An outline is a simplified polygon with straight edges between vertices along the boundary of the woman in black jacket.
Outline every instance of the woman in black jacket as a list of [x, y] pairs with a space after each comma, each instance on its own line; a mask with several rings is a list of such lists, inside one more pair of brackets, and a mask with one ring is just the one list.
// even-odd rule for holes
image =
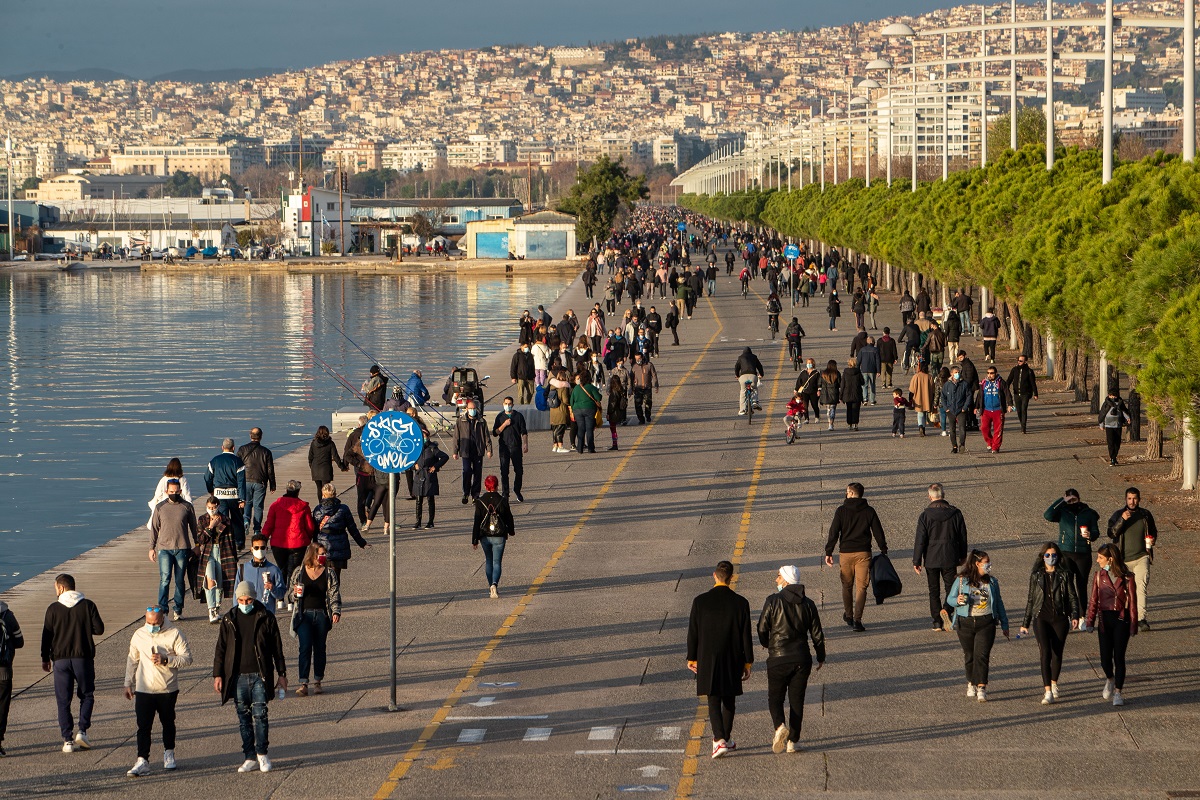
[[1041, 547], [1040, 558], [1031, 573], [1027, 605], [1019, 635], [1026, 636], [1031, 625], [1039, 646], [1044, 693], [1041, 703], [1048, 706], [1059, 698], [1058, 682], [1065, 643], [1069, 630], [1077, 629], [1082, 615], [1082, 609], [1071, 562], [1064, 560], [1057, 544], [1051, 542]]
[[820, 406], [826, 410], [828, 430], [833, 430], [836, 416], [837, 405], [841, 402], [842, 390], [842, 379], [835, 360], [830, 360], [821, 375], [819, 386], [819, 398]]
[[323, 497], [322, 491], [325, 484], [332, 483], [333, 479], [333, 463], [337, 464], [342, 471], [347, 471], [348, 466], [340, 454], [327, 426], [321, 425], [311, 443], [308, 455], [311, 476], [316, 485], [317, 497]]
[[472, 547], [477, 550], [482, 543], [485, 556], [485, 575], [488, 581], [490, 598], [498, 598], [498, 585], [500, 581], [503, 555], [507, 538], [515, 535], [514, 521], [507, 499], [497, 492], [498, 478], [494, 475], [488, 475], [483, 482], [485, 491], [475, 501], [475, 513], [472, 534]]
[[841, 391], [840, 396], [846, 407], [846, 420], [849, 430], [858, 431], [864, 381], [863, 376], [857, 365], [857, 358], [851, 357], [848, 361], [848, 365], [842, 373]]
[[837, 332], [836, 324], [837, 320], [840, 316], [840, 308], [841, 302], [838, 296], [836, 289], [833, 289], [830, 294], [827, 305], [827, 310], [829, 318], [829, 331]]

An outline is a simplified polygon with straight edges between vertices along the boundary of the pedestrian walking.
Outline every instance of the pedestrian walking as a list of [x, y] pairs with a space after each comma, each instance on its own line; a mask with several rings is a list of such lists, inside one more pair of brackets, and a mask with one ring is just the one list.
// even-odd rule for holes
[[1009, 638], [1009, 624], [998, 581], [991, 573], [990, 557], [985, 551], [972, 550], [968, 556], [961, 575], [955, 580], [945, 602], [954, 607], [954, 621], [964, 656], [964, 666], [967, 683], [967, 697], [982, 702], [987, 702], [986, 690], [989, 677], [990, 655], [995, 639], [997, 626], [1000, 627], [1005, 638]]
[[598, 423], [597, 417], [600, 416], [601, 398], [599, 388], [592, 384], [586, 374], [577, 374], [575, 378], [575, 385], [570, 394], [570, 408], [571, 418], [576, 426], [576, 453], [583, 454], [585, 448], [591, 453], [595, 453], [594, 430]]
[[634, 352], [634, 363], [629, 371], [628, 382], [629, 393], [633, 395], [635, 411], [639, 424], [645, 424], [651, 421], [652, 415], [653, 393], [659, 389], [658, 376], [655, 368], [648, 358], [639, 352]]
[[1099, 411], [1098, 420], [1099, 427], [1104, 430], [1110, 466], [1117, 466], [1117, 459], [1121, 446], [1123, 429], [1132, 421], [1128, 407], [1124, 400], [1120, 398], [1115, 387], [1110, 387], [1108, 394]]
[[273, 502], [267, 512], [262, 533], [269, 544], [279, 568], [290, 575], [299, 564], [305, 551], [315, 534], [316, 530], [310, 505], [298, 496], [303, 484], [299, 481], [291, 480], [285, 485], [285, 494]]
[[[618, 451], [618, 435], [617, 428], [627, 421], [627, 413], [628, 397], [625, 384], [620, 375], [614, 374], [610, 377], [608, 389], [607, 416], [612, 442], [609, 451]], [[626, 381], [629, 376], [626, 372]]]
[[841, 378], [841, 399], [845, 406], [846, 422], [848, 430], [858, 431], [861, 408], [863, 403], [864, 383], [863, 376], [857, 365], [857, 357], [850, 357], [847, 362], [847, 367], [843, 370]]
[[489, 594], [492, 599], [498, 598], [498, 591], [502, 570], [502, 561], [507, 539], [515, 535], [515, 526], [509, 503], [503, 495], [497, 493], [498, 483], [496, 476], [490, 475], [484, 479], [485, 492], [475, 499], [475, 510], [472, 531], [472, 548], [477, 549], [482, 545], [485, 557], [484, 570], [489, 586]]
[[[356, 491], [356, 507], [359, 523], [365, 525], [369, 516], [369, 511], [376, 492], [375, 472], [361, 451], [361, 438], [369, 417], [364, 414], [358, 417], [358, 424], [347, 436], [343, 450], [343, 458], [353, 471]], [[397, 385], [393, 390], [393, 397], [385, 405], [384, 411], [400, 411], [412, 406], [402, 397], [403, 387]]]
[[428, 520], [424, 527], [431, 529], [435, 528], [436, 499], [440, 492], [438, 473], [450, 459], [448, 455], [442, 451], [435, 440], [427, 440], [414, 468], [415, 521], [413, 527], [414, 531], [422, 526], [423, 506], [428, 505]]
[[896, 341], [890, 334], [890, 328], [885, 326], [877, 344], [878, 348], [883, 382], [883, 388], [893, 388], [893, 375], [894, 367], [898, 359], [898, 353]]
[[1072, 568], [1071, 573], [1076, 584], [1076, 591], [1081, 607], [1086, 607], [1088, 600], [1088, 578], [1092, 564], [1091, 544], [1100, 536], [1100, 524], [1097, 512], [1081, 501], [1078, 489], [1069, 488], [1064, 491], [1063, 496], [1052, 503], [1043, 514], [1046, 521], [1058, 523], [1059, 529], [1057, 543], [1061, 561], [1068, 563]]
[[174, 479], [179, 482], [181, 495], [185, 501], [192, 503], [193, 499], [187, 480], [184, 474], [180, 459], [172, 458], [168, 463], [151, 499], [148, 503], [151, 515], [146, 524], [148, 530], [150, 527], [153, 513], [159, 504], [167, 498], [166, 486], [169, 480]]
[[713, 572], [714, 588], [694, 598], [689, 616], [687, 644], [687, 666], [696, 676], [696, 691], [698, 696], [706, 696], [713, 742], [711, 758], [715, 759], [737, 750], [732, 735], [737, 699], [743, 692], [742, 684], [750, 678], [754, 659], [749, 605], [745, 598], [733, 591], [730, 585], [734, 570], [731, 561], [720, 561]]
[[1000, 321], [994, 313], [994, 309], [989, 309], [979, 320], [979, 328], [982, 335], [984, 359], [994, 365], [996, 356], [996, 345], [1001, 325]]
[[340, 582], [337, 570], [329, 569], [327, 549], [319, 540], [309, 545], [302, 563], [289, 578], [288, 595], [293, 605], [290, 632], [299, 642], [298, 667], [299, 687], [294, 691], [297, 696], [308, 696], [308, 680], [311, 666], [314, 679], [312, 694], [323, 694], [322, 684], [327, 661], [327, 637], [331, 627], [340, 622], [341, 614]]
[[999, 376], [994, 366], [988, 366], [984, 380], [980, 384], [981, 407], [980, 412], [980, 424], [984, 441], [988, 452], [999, 453], [1002, 446], [1005, 412], [1012, 409], [1007, 386]]
[[680, 320], [680, 316], [677, 309], [673, 306], [668, 309], [664, 324], [670, 331], [673, 339], [672, 346], [679, 346], [678, 328]]
[[811, 413], [811, 421], [820, 422], [819, 398], [821, 379], [821, 372], [816, 369], [814, 360], [810, 357], [806, 359], [804, 368], [797, 377], [794, 390], [802, 396], [805, 403], [804, 422], [809, 423]]
[[[292, 606], [291, 599], [287, 594], [285, 576], [280, 565], [268, 561], [266, 534], [257, 534], [252, 537], [251, 548], [248, 560], [237, 566], [235, 577], [236, 583], [247, 582], [254, 588], [254, 596], [262, 602], [265, 608], [272, 613], [282, 608], [286, 600], [289, 611]], [[219, 615], [215, 623], [221, 622]]]
[[479, 496], [483, 467], [483, 459], [492, 457], [492, 448], [491, 435], [486, 422], [481, 417], [474, 399], [467, 401], [465, 416], [455, 423], [455, 441], [452, 458], [462, 461], [462, 484], [463, 488], [462, 505]]
[[880, 371], [880, 351], [873, 337], [868, 336], [866, 343], [857, 353], [858, 365], [863, 381], [862, 402], [865, 404], [876, 405], [877, 378]]
[[837, 321], [841, 314], [841, 302], [836, 287], [830, 293], [827, 303], [827, 312], [829, 319], [829, 329], [832, 333], [837, 331]]
[[907, 410], [912, 407], [912, 402], [904, 397], [901, 388], [894, 388], [892, 396], [893, 406], [892, 437], [905, 438], [906, 414]]
[[949, 369], [949, 379], [942, 386], [940, 396], [941, 410], [945, 417], [947, 430], [943, 430], [943, 435], [949, 434], [951, 439], [952, 453], [966, 452], [966, 420], [969, 412], [972, 389], [962, 378], [962, 370], [958, 364]]
[[917, 410], [917, 426], [921, 437], [925, 436], [929, 415], [933, 412], [935, 394], [933, 380], [928, 371], [926, 364], [920, 362], [910, 381], [908, 389], [910, 406]]
[[16, 650], [24, 647], [24, 638], [22, 630], [13, 612], [4, 601], [0, 600], [0, 759], [7, 756], [4, 746], [12, 696], [13, 682], [13, 666]]
[[838, 405], [841, 401], [842, 393], [842, 377], [835, 360], [829, 360], [826, 369], [822, 371], [819, 386], [819, 403], [824, 408], [827, 420], [828, 430], [834, 430]]
[[513, 474], [512, 491], [518, 503], [525, 502], [521, 491], [523, 480], [523, 455], [528, 453], [528, 434], [524, 415], [514, 408], [513, 398], [510, 396], [503, 399], [502, 411], [495, 416], [492, 432], [496, 438], [498, 446], [502, 493], [507, 498], [509, 494], [510, 484], [509, 479], [510, 465]]
[[513, 385], [517, 386], [520, 403], [524, 405], [532, 402], [536, 376], [535, 363], [530, 344], [524, 342], [514, 354], [510, 366], [510, 378]]
[[1101, 664], [1106, 679], [1101, 698], [1112, 701], [1113, 706], [1124, 706], [1123, 692], [1126, 675], [1126, 652], [1130, 638], [1136, 636], [1141, 625], [1137, 615], [1140, 598], [1135, 577], [1127, 568], [1118, 546], [1106, 543], [1099, 548], [1096, 559], [1098, 568], [1092, 581], [1086, 619], [1086, 628], [1095, 629], [1098, 634]]
[[1133, 574], [1136, 584], [1137, 614], [1137, 627], [1151, 630], [1147, 615], [1149, 566], [1153, 563], [1153, 555], [1158, 533], [1154, 518], [1150, 511], [1142, 507], [1139, 488], [1130, 486], [1125, 493], [1126, 505], [1112, 514], [1108, 522], [1108, 535], [1119, 551], [1121, 564], [1124, 570]]
[[232, 597], [237, 566], [237, 553], [232, 536], [232, 528], [221, 514], [219, 500], [210, 496], [206, 502], [207, 511], [197, 521], [197, 544], [199, 552], [199, 566], [203, 577], [195, 588], [196, 600], [207, 600], [209, 622], [214, 624], [219, 620], [221, 602], [225, 596]]
[[223, 705], [233, 698], [236, 706], [244, 760], [237, 770], [241, 774], [254, 771], [269, 772], [272, 766], [269, 756], [269, 720], [268, 705], [277, 689], [281, 696], [287, 689], [286, 666], [280, 632], [275, 616], [256, 599], [253, 587], [244, 580], [236, 588], [236, 606], [221, 618], [213, 665], [214, 690], [220, 696]]
[[1059, 699], [1058, 681], [1061, 671], [1062, 659], [1068, 631], [1078, 629], [1083, 613], [1073, 574], [1074, 568], [1070, 562], [1063, 560], [1057, 543], [1049, 542], [1043, 546], [1031, 573], [1027, 603], [1019, 635], [1026, 636], [1031, 626], [1039, 646], [1041, 672], [1044, 690], [1041, 704], [1050, 705]]
[[550, 421], [552, 441], [552, 453], [564, 454], [570, 451], [565, 445], [568, 428], [572, 431], [571, 439], [573, 444], [575, 438], [570, 409], [570, 396], [571, 384], [565, 370], [559, 370], [548, 382], [549, 391], [545, 394], [550, 411]]
[[[63, 573], [55, 578], [56, 601], [47, 608], [43, 625], [40, 651], [43, 672], [53, 672], [53, 682], [64, 754], [91, 748], [87, 733], [91, 726], [95, 687], [95, 637], [104, 635], [105, 627], [95, 604], [78, 591], [73, 576]], [[72, 694], [80, 700], [78, 725], [76, 729], [71, 707]]]
[[127, 658], [124, 681], [124, 698], [134, 701], [137, 729], [136, 736], [137, 760], [126, 774], [130, 777], [140, 777], [150, 774], [150, 754], [153, 722], [157, 715], [162, 729], [163, 769], [170, 772], [176, 769], [176, 704], [179, 692], [178, 675], [180, 670], [191, 665], [193, 659], [189, 644], [182, 631], [167, 619], [164, 606], [147, 607], [144, 625], [136, 629], [132, 635]]
[[[1006, 382], [1011, 396], [1011, 402], [1017, 414], [1023, 434], [1027, 432], [1029, 401], [1038, 399], [1038, 391], [1035, 371], [1028, 365], [1026, 355], [1018, 356], [1017, 364], [1010, 372]], [[1103, 414], [1101, 420], [1103, 425]]]
[[[811, 672], [820, 670], [826, 658], [825, 640], [817, 606], [805, 593], [798, 568], [792, 564], [779, 568], [775, 581], [776, 592], [767, 597], [757, 624], [759, 642], [767, 651], [768, 704], [774, 730], [772, 749], [774, 753], [801, 751], [798, 744], [802, 726], [806, 689]], [[785, 694], [789, 702], [790, 715], [785, 720], [784, 707]], [[816, 654], [815, 669], [809, 645], [810, 637]]]
[[865, 489], [861, 483], [853, 482], [847, 485], [845, 501], [834, 513], [825, 547], [825, 565], [832, 567], [834, 547], [839, 548], [839, 567], [844, 610], [843, 619], [849, 627], [858, 632], [866, 631], [862, 621], [870, 575], [871, 539], [875, 540], [881, 554], [886, 555], [888, 551], [884, 530], [877, 514], [864, 498]]
[[151, 518], [149, 560], [158, 565], [160, 582], [159, 586], [158, 605], [167, 608], [172, 579], [175, 587], [172, 617], [176, 622], [181, 618], [184, 608], [184, 577], [191, 551], [196, 547], [198, 522], [192, 504], [182, 499], [180, 481], [169, 478], [167, 486], [167, 498], [157, 506]]
[[257, 533], [261, 531], [264, 514], [266, 496], [268, 491], [273, 494], [276, 490], [276, 479], [272, 451], [262, 445], [263, 432], [261, 428], [255, 427], [249, 431], [250, 441], [237, 450], [237, 455], [245, 466], [246, 501], [243, 518], [243, 532]]
[[338, 572], [348, 569], [348, 563], [351, 557], [350, 538], [352, 537], [362, 550], [372, 546], [362, 538], [350, 510], [338, 497], [332, 485], [328, 485], [323, 489], [321, 502], [312, 512], [317, 531], [317, 540], [322, 542], [326, 548], [330, 565]]
[[222, 441], [222, 452], [210, 460], [205, 477], [206, 490], [221, 502], [221, 513], [234, 527], [234, 542], [240, 552], [244, 548], [246, 535], [243, 525], [246, 495], [245, 464], [234, 453], [234, 439], [227, 438]]
[[968, 553], [968, 535], [965, 520], [960, 510], [945, 500], [943, 484], [934, 482], [927, 490], [929, 505], [918, 517], [913, 555], [914, 570], [919, 576], [923, 569], [928, 583], [930, 613], [934, 631], [948, 631], [952, 628], [950, 613], [953, 609], [944, 602]]
[[333, 468], [335, 463], [342, 472], [348, 471], [349, 467], [337, 447], [327, 426], [321, 425], [310, 443], [308, 454], [308, 462], [310, 469], [310, 475], [314, 482], [318, 497], [324, 497], [323, 491], [325, 486], [332, 483], [334, 477]]

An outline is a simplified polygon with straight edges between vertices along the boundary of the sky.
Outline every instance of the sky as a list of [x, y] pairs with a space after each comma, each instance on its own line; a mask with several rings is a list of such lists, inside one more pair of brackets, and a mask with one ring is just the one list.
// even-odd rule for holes
[[17, 0], [4, 4], [4, 28], [11, 33], [0, 38], [0, 77], [35, 72], [103, 68], [143, 79], [183, 69], [286, 69], [382, 54], [431, 49], [464, 49], [507, 44], [582, 44], [661, 34], [794, 29], [882, 18], [887, 15], [919, 13], [956, 4], [953, 0], [600, 0], [452, 0], [448, 2], [416, 2], [409, 0], [208, 0], [199, 3], [181, 0], [58, 0], [39, 2]]

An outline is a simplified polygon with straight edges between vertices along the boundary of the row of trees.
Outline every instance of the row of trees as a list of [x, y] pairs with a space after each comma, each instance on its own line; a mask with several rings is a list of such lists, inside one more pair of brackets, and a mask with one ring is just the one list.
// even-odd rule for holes
[[794, 192], [743, 192], [728, 196], [684, 196], [682, 205], [720, 218], [766, 224], [789, 236], [819, 240], [874, 256], [899, 268], [953, 285], [987, 285], [1024, 334], [1025, 322], [1067, 348], [1101, 349], [1133, 377], [1140, 392], [1153, 400], [1152, 417], [1200, 422], [1200, 319], [1200, 168], [1161, 153], [1117, 167], [1109, 184], [1101, 185], [1101, 153], [1095, 150], [1061, 150], [1054, 170], [1045, 170], [1043, 145], [1032, 145], [1000, 156], [986, 168], [953, 173], [946, 182], [923, 184], [913, 193], [909, 181], [875, 182], [869, 189], [858, 179], [820, 189], [814, 185]]

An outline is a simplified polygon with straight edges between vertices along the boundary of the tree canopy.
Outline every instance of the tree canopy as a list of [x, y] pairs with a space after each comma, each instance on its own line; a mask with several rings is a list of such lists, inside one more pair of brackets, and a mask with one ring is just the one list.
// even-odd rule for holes
[[577, 236], [580, 242], [589, 242], [594, 238], [602, 241], [608, 239], [619, 212], [649, 195], [644, 176], [631, 175], [621, 159], [614, 162], [606, 156], [602, 156], [586, 169], [580, 167], [575, 184], [571, 188], [570, 193], [557, 203], [557, 210], [577, 216]]

